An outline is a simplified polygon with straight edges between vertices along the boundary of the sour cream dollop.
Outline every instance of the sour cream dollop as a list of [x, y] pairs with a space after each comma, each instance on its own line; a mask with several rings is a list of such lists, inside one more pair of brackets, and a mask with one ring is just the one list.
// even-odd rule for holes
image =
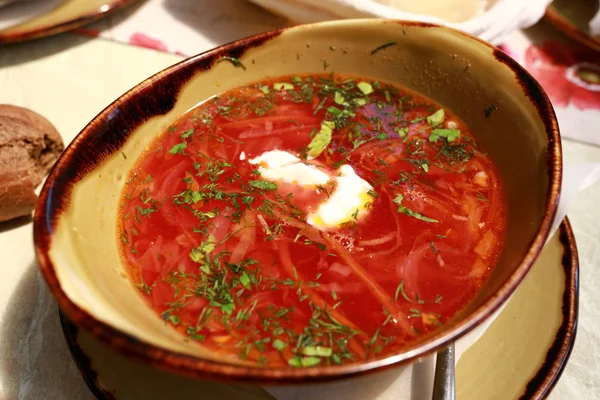
[[325, 185], [333, 181], [335, 189], [324, 202], [320, 203], [316, 209], [307, 215], [307, 223], [321, 230], [329, 230], [337, 228], [346, 223], [357, 221], [367, 215], [369, 211], [367, 204], [373, 201], [370, 192], [374, 190], [371, 185], [359, 176], [350, 165], [343, 165], [336, 171], [331, 170], [305, 162], [289, 152], [278, 150], [272, 150], [263, 153], [259, 156], [249, 160], [250, 164], [257, 165], [262, 178], [276, 183], [283, 182], [309, 188]]

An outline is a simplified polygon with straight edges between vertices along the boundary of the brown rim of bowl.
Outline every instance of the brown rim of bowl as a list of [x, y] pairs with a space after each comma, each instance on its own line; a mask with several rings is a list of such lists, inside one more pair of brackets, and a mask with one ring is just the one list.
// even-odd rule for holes
[[590, 35], [586, 32], [581, 30], [567, 19], [557, 10], [555, 6], [551, 5], [547, 8], [544, 18], [553, 26], [561, 32], [573, 40], [583, 45], [596, 51], [600, 51], [600, 39], [597, 39]]
[[[579, 268], [577, 247], [572, 228], [566, 217], [559, 228], [559, 239], [564, 251], [562, 259], [562, 264], [565, 277], [565, 288], [562, 299], [562, 322], [546, 355], [536, 374], [528, 381], [523, 392], [519, 397], [520, 400], [540, 400], [546, 398], [553, 389], [561, 376], [566, 366], [575, 342], [578, 317], [579, 285]], [[105, 388], [100, 377], [96, 371], [93, 362], [78, 342], [78, 336], [79, 328], [70, 321], [63, 313], [59, 311], [59, 316], [63, 332], [72, 357], [79, 369], [87, 385], [98, 400], [116, 400], [109, 388]]]
[[140, 0], [107, 0], [106, 4], [99, 7], [94, 11], [85, 14], [78, 17], [66, 20], [54, 25], [46, 25], [38, 28], [22, 30], [18, 27], [30, 21], [26, 21], [21, 24], [9, 27], [4, 30], [0, 30], [0, 45], [5, 44], [17, 43], [49, 36], [69, 31], [81, 26], [89, 24], [105, 16], [110, 14], [123, 7], [132, 5]]
[[569, 359], [575, 343], [578, 323], [579, 301], [579, 263], [578, 252], [574, 234], [569, 220], [565, 217], [559, 229], [559, 239], [564, 248], [562, 263], [565, 274], [565, 288], [562, 299], [562, 321], [554, 340], [547, 352], [544, 362], [536, 375], [531, 378], [519, 400], [541, 400], [546, 398], [554, 388], [563, 373]]
[[[41, 270], [60, 307], [69, 319], [118, 352], [137, 358], [149, 364], [183, 375], [201, 378], [277, 384], [322, 381], [347, 378], [406, 364], [434, 352], [461, 337], [491, 315], [507, 300], [527, 274], [545, 244], [557, 209], [562, 177], [562, 156], [559, 129], [551, 103], [539, 84], [520, 65], [494, 46], [463, 32], [433, 24], [409, 21], [367, 20], [369, 19], [336, 21], [305, 25], [300, 28], [336, 25], [344, 27], [385, 23], [392, 23], [407, 27], [436, 28], [459, 34], [483, 44], [491, 49], [495, 58], [514, 72], [516, 80], [537, 110], [544, 125], [548, 139], [547, 163], [549, 184], [544, 217], [527, 253], [513, 274], [489, 300], [452, 328], [430, 336], [425, 342], [400, 354], [363, 363], [302, 369], [240, 366], [200, 358], [164, 349], [142, 341], [97, 319], [71, 301], [61, 288], [48, 252], [54, 227], [63, 207], [67, 206], [71, 186], [92, 170], [100, 161], [95, 146], [96, 140], [103, 140], [108, 151], [103, 156], [116, 153], [128, 137], [128, 132], [152, 116], [165, 113], [173, 107], [179, 89], [197, 72], [208, 69], [224, 56], [240, 58], [246, 50], [263, 44], [287, 31], [294, 31], [297, 27], [279, 29], [236, 41], [200, 54], [169, 67], [139, 84], [112, 103], [88, 124], [66, 149], [51, 172], [42, 190], [34, 215], [34, 242]], [[148, 100], [142, 109], [134, 108], [135, 99], [144, 95]], [[151, 103], [154, 96], [160, 97], [160, 104]], [[127, 122], [118, 115], [128, 115]]]

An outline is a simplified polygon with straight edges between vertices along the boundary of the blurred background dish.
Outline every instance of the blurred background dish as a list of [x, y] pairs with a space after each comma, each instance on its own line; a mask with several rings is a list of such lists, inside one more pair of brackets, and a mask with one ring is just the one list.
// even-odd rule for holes
[[11, 27], [21, 24], [33, 19], [44, 15], [52, 11], [60, 5], [65, 0], [0, 0], [0, 32]]
[[546, 12], [545, 19], [556, 28], [572, 39], [596, 51], [600, 51], [600, 36], [597, 31], [600, 27], [593, 28], [597, 25], [600, 25], [600, 21], [597, 22], [600, 9], [600, 3], [596, 0], [555, 0], [548, 8]]
[[12, 4], [8, 4], [0, 9], [0, 44], [18, 42], [47, 36], [74, 29], [94, 21], [124, 6], [132, 4], [140, 0], [34, 0], [28, 1], [16, 0]]
[[0, 7], [1, 7], [8, 4], [13, 2], [17, 0], [0, 0]]

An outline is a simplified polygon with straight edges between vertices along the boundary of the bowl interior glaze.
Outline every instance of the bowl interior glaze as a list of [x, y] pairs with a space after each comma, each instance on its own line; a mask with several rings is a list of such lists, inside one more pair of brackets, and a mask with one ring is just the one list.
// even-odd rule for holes
[[[561, 178], [561, 151], [557, 125], [550, 103], [538, 84], [511, 59], [486, 43], [451, 29], [421, 23], [375, 20], [348, 20], [302, 26], [260, 35], [230, 44], [184, 61], [148, 79], [117, 100], [94, 119], [69, 146], [46, 182], [35, 214], [35, 242], [41, 269], [60, 305], [69, 318], [118, 350], [141, 358], [148, 362], [183, 374], [243, 380], [286, 381], [316, 380], [350, 376], [416, 359], [461, 336], [494, 312], [516, 288], [541, 250], [555, 213]], [[508, 195], [508, 229], [505, 248], [498, 265], [480, 294], [468, 308], [436, 334], [400, 354], [363, 364], [305, 369], [256, 367], [243, 362], [225, 363], [203, 347], [186, 340], [156, 316], [126, 278], [117, 248], [116, 211], [127, 172], [152, 139], [186, 111], [204, 99], [222, 92], [266, 77], [302, 73], [321, 73], [325, 71], [359, 75], [396, 83], [421, 93], [444, 105], [467, 123], [499, 167]], [[224, 56], [240, 58], [244, 69], [222, 60]], [[390, 41], [396, 43], [372, 55], [375, 48]]]

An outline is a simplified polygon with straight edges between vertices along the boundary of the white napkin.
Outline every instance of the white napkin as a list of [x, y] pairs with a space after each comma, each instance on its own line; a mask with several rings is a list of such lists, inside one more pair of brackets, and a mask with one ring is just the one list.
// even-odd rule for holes
[[[307, 386], [297, 387], [264, 387], [265, 390], [278, 400], [430, 400], [432, 395], [433, 379], [435, 364], [435, 356], [429, 356], [411, 366], [383, 372], [375, 375], [357, 378], [352, 380]], [[578, 193], [600, 179], [600, 163], [587, 163], [564, 166], [561, 196], [556, 216], [549, 237], [552, 237], [565, 217], [569, 205]], [[457, 363], [464, 352], [480, 338], [493, 322], [508, 302], [508, 300], [498, 311], [477, 328], [457, 341], [455, 345], [455, 354]]]
[[63, 2], [65, 0], [14, 0], [13, 2], [0, 6], [0, 30], [6, 29], [24, 22], [31, 19], [42, 15], [51, 11]]
[[453, 27], [468, 32], [494, 44], [501, 43], [506, 36], [517, 29], [531, 26], [541, 18], [551, 0], [498, 0], [494, 1], [486, 0], [360, 0], [249, 0], [252, 2], [298, 22], [311, 22], [341, 18], [379, 17], [393, 19], [416, 20], [440, 24]]

